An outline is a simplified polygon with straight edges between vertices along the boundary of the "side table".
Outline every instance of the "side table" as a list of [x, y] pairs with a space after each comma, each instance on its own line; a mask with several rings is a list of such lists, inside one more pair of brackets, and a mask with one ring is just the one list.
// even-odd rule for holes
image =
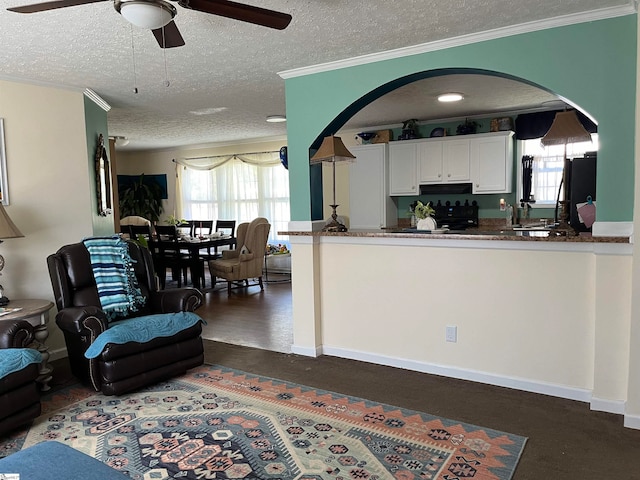
[[25, 320], [34, 326], [34, 332], [35, 340], [31, 346], [39, 351], [42, 356], [42, 360], [39, 370], [39, 375], [37, 379], [41, 386], [41, 391], [46, 391], [50, 389], [49, 383], [52, 379], [52, 373], [53, 369], [48, 363], [50, 354], [45, 342], [49, 335], [47, 324], [49, 320], [49, 311], [54, 305], [51, 301], [38, 299], [19, 299], [10, 301], [6, 308], [19, 308], [20, 310], [0, 316], [0, 321], [4, 321]]

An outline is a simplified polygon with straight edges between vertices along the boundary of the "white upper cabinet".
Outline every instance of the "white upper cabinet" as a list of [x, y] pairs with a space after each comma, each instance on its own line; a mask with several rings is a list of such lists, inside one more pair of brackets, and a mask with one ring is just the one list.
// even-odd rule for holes
[[419, 184], [435, 184], [453, 182], [457, 183], [470, 181], [470, 148], [468, 139], [431, 139], [420, 142], [417, 147], [419, 180]]
[[419, 181], [420, 184], [442, 183], [443, 179], [443, 143], [439, 141], [426, 141], [418, 145], [417, 151], [418, 159]]
[[390, 188], [390, 196], [419, 195], [419, 184], [472, 183], [473, 194], [510, 193], [512, 188], [513, 162], [513, 131], [498, 132], [449, 137], [412, 140], [393, 142], [389, 144]]
[[417, 195], [419, 190], [418, 187], [417, 174], [418, 170], [417, 165], [417, 154], [418, 142], [409, 140], [394, 142], [389, 144], [389, 170], [390, 190], [389, 194], [397, 196], [404, 195]]
[[471, 173], [473, 185], [472, 190], [473, 194], [507, 193], [511, 193], [512, 189], [513, 165], [513, 132], [497, 132], [478, 136], [471, 141]]
[[470, 182], [470, 143], [468, 139], [457, 139], [455, 140], [443, 140], [443, 178], [445, 182]]

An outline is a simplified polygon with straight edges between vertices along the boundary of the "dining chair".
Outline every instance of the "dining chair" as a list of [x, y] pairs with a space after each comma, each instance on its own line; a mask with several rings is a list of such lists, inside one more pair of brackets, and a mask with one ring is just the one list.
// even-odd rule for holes
[[[231, 249], [235, 247], [236, 243], [236, 238], [235, 234], [236, 226], [236, 220], [217, 220], [215, 230], [217, 232], [221, 232], [225, 235], [229, 235], [230, 237], [227, 249]], [[219, 258], [221, 256], [216, 247], [215, 254], [216, 258]]]
[[182, 281], [187, 284], [187, 269], [190, 265], [190, 259], [188, 255], [180, 251], [178, 228], [174, 225], [157, 225], [155, 228], [157, 237], [156, 241], [152, 243], [152, 256], [155, 268], [158, 275], [161, 290], [165, 288], [166, 280], [166, 270], [171, 268], [172, 278], [178, 282], [178, 288], [182, 288]]
[[135, 240], [140, 238], [138, 237], [141, 236], [147, 241], [151, 238], [152, 234], [151, 227], [150, 225], [130, 225], [128, 226], [130, 237]]
[[200, 236], [209, 235], [213, 232], [213, 220], [191, 220], [191, 236], [195, 238]]

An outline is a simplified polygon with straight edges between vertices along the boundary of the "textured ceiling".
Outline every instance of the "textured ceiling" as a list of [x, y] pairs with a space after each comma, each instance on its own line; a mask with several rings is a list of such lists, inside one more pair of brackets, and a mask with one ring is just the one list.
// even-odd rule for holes
[[[566, 15], [617, 7], [633, 8], [633, 0], [452, 0], [445, 2], [430, 0], [403, 0], [399, 2], [376, 0], [250, 0], [242, 2], [292, 14], [293, 20], [287, 29], [278, 31], [178, 7], [175, 20], [186, 42], [184, 47], [161, 50], [151, 33], [131, 26], [114, 10], [112, 2], [108, 1], [32, 14], [19, 14], [6, 11], [7, 7], [29, 4], [36, 0], [0, 0], [0, 66], [0, 77], [4, 78], [94, 90], [113, 107], [108, 114], [109, 135], [125, 136], [131, 140], [127, 149], [157, 149], [179, 146], [231, 143], [286, 135], [286, 124], [265, 123], [266, 115], [285, 114], [284, 81], [277, 73], [283, 71]], [[462, 104], [442, 113], [429, 99], [443, 87], [432, 80], [402, 88], [361, 111], [347, 126], [355, 128], [398, 123], [407, 118], [419, 119], [457, 117], [474, 113], [472, 99], [486, 98], [489, 103], [478, 107], [493, 112], [524, 106], [535, 107], [550, 96], [525, 86], [489, 77], [487, 82], [465, 78], [449, 78], [446, 85], [465, 92], [469, 98]], [[216, 113], [205, 115], [192, 114], [203, 109], [219, 109]]]

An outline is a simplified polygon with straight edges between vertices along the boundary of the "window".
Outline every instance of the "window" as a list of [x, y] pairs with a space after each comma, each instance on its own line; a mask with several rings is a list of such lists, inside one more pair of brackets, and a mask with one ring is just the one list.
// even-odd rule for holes
[[289, 185], [288, 171], [281, 165], [277, 155], [263, 154], [248, 154], [246, 155], [211, 159], [198, 159], [198, 163], [185, 160], [178, 162], [184, 165], [189, 164], [193, 167], [179, 167], [179, 183], [181, 190], [181, 217], [188, 219], [223, 219], [236, 220], [238, 224], [249, 221], [260, 216], [267, 218], [271, 226], [268, 243], [288, 243], [288, 237], [276, 233], [287, 229], [290, 218]]
[[[539, 139], [519, 140], [518, 173], [518, 199], [522, 199], [522, 169], [521, 158], [525, 155], [534, 156], [531, 192], [537, 202], [530, 205], [534, 208], [555, 208], [558, 195], [558, 190], [562, 178], [565, 152], [563, 145], [543, 147]], [[566, 145], [566, 158], [582, 157], [587, 152], [598, 151], [598, 134], [594, 133], [592, 137], [592, 142], [583, 142]]]

